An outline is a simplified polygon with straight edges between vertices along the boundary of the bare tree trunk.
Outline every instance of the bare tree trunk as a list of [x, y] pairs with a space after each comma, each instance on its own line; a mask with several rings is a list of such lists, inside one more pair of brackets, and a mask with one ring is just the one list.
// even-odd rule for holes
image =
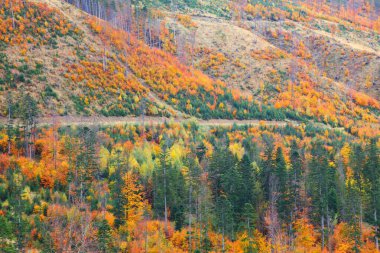
[[24, 150], [25, 148], [24, 153], [25, 157], [29, 156], [28, 155], [28, 142], [27, 133], [28, 129], [27, 131], [28, 126], [26, 124], [24, 127]]
[[31, 129], [29, 139], [29, 158], [32, 159], [34, 155], [33, 149], [34, 151], [35, 135], [35, 129], [36, 131], [35, 127], [34, 120], [31, 125]]
[[324, 229], [325, 231], [324, 226], [324, 217], [322, 214], [321, 219], [321, 228], [322, 238], [322, 242], [321, 246], [322, 250], [324, 249], [325, 245], [325, 238]]
[[200, 200], [199, 196], [198, 195], [197, 197], [196, 204], [196, 217], [199, 229], [198, 242], [198, 248], [201, 248], [202, 233], [201, 230], [202, 225], [200, 224], [202, 223], [201, 218]]
[[125, 77], [128, 77], [128, 70], [129, 66], [128, 65], [128, 53], [126, 49], [125, 51], [126, 62], [125, 65], [125, 74], [124, 72]]
[[222, 252], [224, 253], [225, 251], [225, 228], [224, 213], [223, 215], [223, 221], [222, 236]]
[[143, 39], [145, 43], [149, 45], [148, 43], [149, 43], [147, 35], [147, 18], [145, 18], [143, 28]]
[[12, 3], [13, 0], [11, 0], [10, 3], [10, 7], [12, 18], [12, 28], [15, 29], [15, 20], [13, 8]]
[[375, 228], [375, 242], [377, 251], [379, 251], [379, 243], [377, 233], [378, 233], [377, 218], [377, 211], [375, 208], [374, 213], [374, 220], [376, 225]]
[[362, 231], [362, 227], [363, 223], [362, 225], [363, 221], [363, 208], [361, 198], [360, 199], [360, 218], [359, 225], [360, 223], [360, 228]]
[[292, 230], [293, 232], [293, 225], [292, 227], [294, 219], [293, 217], [294, 217], [292, 210], [290, 216], [289, 232], [289, 245], [291, 248], [292, 250], [294, 245], [293, 246], [293, 242], [294, 240]]
[[279, 223], [277, 209], [276, 207], [278, 199], [278, 180], [276, 176], [272, 174], [270, 175], [269, 198], [270, 203], [269, 205], [269, 209], [267, 215], [268, 218], [267, 225], [269, 233], [269, 237], [271, 240], [271, 252], [275, 252], [275, 245], [279, 243], [279, 238], [280, 225]]
[[106, 63], [107, 65], [106, 60], [106, 50], [105, 45], [104, 43], [103, 57], [103, 71], [106, 71]]
[[166, 175], [166, 165], [164, 165], [164, 194], [164, 208], [165, 224], [165, 229], [167, 233], [168, 230], [168, 220], [167, 203], [167, 192]]
[[332, 234], [331, 219], [329, 215], [328, 206], [327, 208], [327, 218], [326, 216], [327, 222], [327, 232], [328, 230], [327, 237], [327, 244], [329, 252], [332, 252], [332, 247], [330, 237], [331, 232]]
[[189, 193], [189, 227], [188, 231], [189, 235], [189, 252], [191, 253], [192, 251], [192, 233], [191, 235], [192, 231], [191, 228], [192, 224], [191, 215], [191, 202], [192, 186], [190, 182]]
[[176, 33], [177, 35], [176, 28], [174, 25], [173, 30], [173, 34], [174, 44], [176, 48], [177, 46], [177, 38]]
[[8, 125], [8, 155], [11, 155], [11, 147], [12, 127], [13, 125], [11, 113], [12, 112], [11, 110], [12, 104], [10, 94], [8, 94]]
[[[193, 35], [192, 33], [191, 44], [191, 65], [193, 69], [194, 67], [194, 58], [195, 48], [196, 38], [196, 34], [197, 30], [194, 30]], [[193, 75], [193, 70], [192, 73]]]
[[57, 146], [56, 148], [58, 138], [56, 130], [56, 127], [55, 116], [53, 116], [53, 132], [54, 130], [53, 135], [53, 156], [54, 168], [56, 171], [57, 167]]
[[153, 44], [152, 39], [152, 31], [151, 33], [152, 29], [152, 25], [150, 17], [149, 20], [149, 46], [152, 47], [152, 42]]
[[137, 37], [137, 40], [140, 40], [140, 32], [139, 25], [140, 27], [139, 16], [139, 11], [137, 7], [135, 5], [136, 20]]
[[145, 253], [149, 252], [148, 251], [148, 231], [147, 233], [148, 229], [147, 220], [145, 222], [145, 236], [144, 240], [145, 246]]

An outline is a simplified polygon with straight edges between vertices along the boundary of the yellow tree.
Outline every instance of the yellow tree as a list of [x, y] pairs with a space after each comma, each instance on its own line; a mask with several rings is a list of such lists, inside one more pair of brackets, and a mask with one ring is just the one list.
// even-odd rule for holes
[[255, 229], [250, 236], [247, 231], [246, 231], [240, 234], [235, 242], [235, 247], [233, 252], [240, 252], [235, 249], [237, 248], [243, 251], [244, 252], [251, 252], [270, 253], [271, 251], [271, 245], [262, 233]]
[[234, 154], [240, 161], [243, 157], [245, 152], [244, 148], [240, 142], [236, 142], [232, 144], [230, 144], [229, 149], [233, 155]]
[[126, 222], [126, 229], [128, 233], [132, 236], [132, 234], [137, 224], [141, 219], [143, 214], [144, 206], [143, 191], [142, 186], [137, 183], [137, 177], [130, 171], [125, 173], [123, 179], [124, 183], [124, 187], [122, 188], [122, 192], [125, 202], [123, 206], [124, 208], [124, 218]]
[[341, 152], [340, 152], [343, 159], [344, 165], [347, 166], [348, 166], [351, 154], [351, 149], [349, 144], [347, 143], [345, 143], [341, 150]]
[[317, 239], [315, 234], [314, 227], [309, 221], [307, 217], [303, 216], [295, 221], [294, 223], [295, 235], [294, 246], [295, 244], [295, 252], [320, 252], [320, 247], [316, 244]]

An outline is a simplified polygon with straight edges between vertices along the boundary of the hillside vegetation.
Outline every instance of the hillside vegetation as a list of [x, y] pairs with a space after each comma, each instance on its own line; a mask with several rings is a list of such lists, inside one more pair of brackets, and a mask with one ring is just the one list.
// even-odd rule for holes
[[[77, 11], [77, 15], [71, 19], [67, 18], [67, 12], [74, 8], [68, 5], [57, 3], [62, 8], [62, 12], [47, 4], [30, 2], [26, 5], [17, 1], [13, 3], [13, 12], [10, 11], [10, 4], [3, 6], [5, 28], [3, 32], [3, 62], [5, 71], [2, 88], [3, 92], [3, 113], [7, 113], [6, 95], [15, 96], [14, 100], [22, 101], [22, 92], [13, 92], [19, 89], [31, 95], [43, 114], [100, 114], [114, 116], [137, 115], [142, 113], [141, 103], [145, 113], [149, 115], [174, 115], [174, 108], [195, 116], [205, 118], [287, 118], [282, 110], [266, 109], [260, 114], [257, 103], [253, 103], [252, 98], [239, 95], [232, 96], [231, 91], [226, 89], [225, 84], [181, 63], [172, 55], [164, 50], [173, 47], [169, 34], [165, 35], [167, 30], [163, 27], [163, 34], [152, 35], [152, 40], [156, 39], [161, 44], [160, 48], [152, 48], [129, 33], [113, 28], [105, 22]], [[39, 20], [43, 28], [35, 28], [33, 23], [34, 19]], [[152, 97], [157, 97], [165, 103], [156, 102]], [[60, 25], [53, 25], [59, 19]], [[147, 96], [153, 92], [156, 96]], [[167, 107], [157, 105], [170, 104]]]
[[[218, 17], [192, 17], [187, 14], [176, 14], [150, 5], [111, 7], [107, 13], [98, 6], [99, 12], [92, 6], [81, 5], [85, 11], [96, 14], [98, 18], [88, 15], [72, 6], [58, 1], [44, 2], [29, 2], [13, 1], [12, 8], [9, 1], [2, 8], [2, 52], [2, 112], [4, 116], [8, 113], [9, 101], [21, 108], [20, 101], [25, 101], [24, 96], [29, 95], [35, 100], [40, 115], [93, 115], [120, 116], [145, 114], [153, 116], [193, 116], [206, 119], [215, 118], [237, 119], [296, 120], [313, 120], [350, 129], [356, 134], [360, 133], [357, 126], [368, 128], [364, 132], [373, 135], [372, 123], [378, 125], [379, 105], [377, 97], [379, 63], [378, 48], [377, 33], [370, 30], [375, 28], [376, 23], [363, 31], [348, 25], [346, 21], [313, 18], [306, 12], [303, 18], [290, 16], [289, 11], [270, 7], [266, 8], [266, 3], [248, 4], [241, 9], [231, 9], [233, 15], [227, 19]], [[347, 30], [347, 36], [361, 36], [368, 33], [365, 43], [349, 42], [322, 29], [323, 22]], [[198, 5], [184, 11], [197, 13]], [[133, 16], [122, 19], [122, 11]], [[108, 23], [99, 18], [112, 20]], [[236, 6], [230, 2], [230, 8]]]
[[54, 125], [48, 128], [36, 128], [28, 134], [16, 126], [0, 127], [0, 247], [5, 252], [126, 252], [289, 252], [377, 252], [376, 247], [378, 222], [376, 213], [379, 209], [379, 141], [356, 138], [343, 132], [306, 125], [294, 126], [244, 126], [203, 128], [192, 121], [183, 124], [169, 123], [147, 126], [124, 125], [82, 127]]
[[4, 0], [0, 2], [0, 251], [7, 253], [25, 252], [36, 253], [113, 253], [122, 252], [141, 253], [306, 253], [379, 253], [380, 228], [380, 183], [379, 8], [377, 1], [351, 0], [307, 0], [303, 1], [229, 0]]

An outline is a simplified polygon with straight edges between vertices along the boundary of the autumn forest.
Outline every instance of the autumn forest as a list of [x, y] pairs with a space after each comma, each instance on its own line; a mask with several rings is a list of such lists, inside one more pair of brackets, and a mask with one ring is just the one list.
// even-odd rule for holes
[[61, 253], [155, 252], [238, 253], [337, 252], [341, 253], [380, 252], [380, 4], [375, 0], [42, 0], [0, 0], [0, 252]]

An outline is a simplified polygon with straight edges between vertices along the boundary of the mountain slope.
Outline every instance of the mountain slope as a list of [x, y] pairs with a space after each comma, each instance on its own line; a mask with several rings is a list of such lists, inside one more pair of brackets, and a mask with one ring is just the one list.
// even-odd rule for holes
[[[54, 114], [65, 115], [94, 115], [117, 116], [137, 115], [144, 113], [153, 116], [194, 116], [199, 118], [252, 119], [282, 120], [286, 119], [319, 121], [348, 129], [365, 127], [365, 133], [375, 133], [378, 122], [380, 106], [378, 100], [356, 90], [362, 90], [377, 97], [379, 60], [378, 51], [379, 46], [371, 43], [376, 40], [376, 36], [369, 34], [364, 42], [347, 41], [341, 36], [336, 36], [316, 27], [307, 27], [305, 22], [285, 18], [281, 21], [263, 19], [251, 20], [248, 16], [253, 14], [245, 7], [245, 19], [229, 20], [218, 17], [190, 16], [179, 13], [173, 13], [154, 9], [126, 22], [123, 30], [115, 28], [124, 22], [118, 15], [109, 23], [80, 11], [72, 5], [57, 0], [49, 1], [26, 2], [27, 6], [21, 1], [6, 2], [2, 8], [1, 31], [1, 87], [2, 115], [6, 115], [8, 110], [7, 101], [11, 97], [17, 110], [27, 93], [37, 101], [41, 116]], [[352, 30], [347, 36], [361, 36], [365, 33]], [[361, 83], [369, 79], [372, 88]], [[347, 80], [353, 81], [360, 85], [351, 85]], [[317, 19], [312, 22], [325, 22]], [[321, 49], [326, 55], [320, 54]]]
[[[101, 52], [102, 42], [97, 36], [93, 36], [85, 22], [87, 17], [80, 11], [66, 4], [62, 4], [58, 1], [52, 1], [48, 4], [30, 2], [27, 7], [20, 2], [14, 3], [13, 8], [19, 8], [18, 12], [31, 18], [20, 20], [16, 18], [14, 34], [17, 34], [20, 39], [16, 40], [11, 39], [10, 43], [3, 43], [4, 57], [11, 77], [5, 81], [3, 90], [14, 89], [31, 93], [38, 103], [42, 114], [47, 114], [51, 112], [62, 114], [84, 113], [89, 114], [106, 110], [111, 110], [114, 105], [110, 103], [116, 101], [124, 95], [128, 100], [123, 103], [117, 104], [119, 114], [129, 114], [136, 113], [139, 109], [132, 104], [148, 94], [146, 89], [132, 74], [128, 77], [108, 71], [104, 71], [102, 64], [103, 56]], [[113, 59], [107, 59], [108, 67], [120, 70], [123, 68], [122, 63]], [[5, 12], [6, 18], [3, 22], [8, 26], [8, 30], [2, 33], [12, 36], [10, 24], [12, 18], [10, 12]], [[21, 31], [21, 26], [27, 26], [36, 19], [40, 20], [41, 26], [47, 28], [33, 27]], [[32, 64], [38, 64], [40, 70], [34, 76], [25, 72]], [[87, 70], [92, 71], [83, 75], [89, 74], [88, 81], [94, 81], [91, 83], [86, 83], [81, 82], [84, 77], [79, 75]], [[30, 43], [29, 38], [33, 39], [39, 35], [39, 44]], [[59, 28], [54, 24], [54, 20], [63, 26], [64, 32], [60, 32]], [[101, 92], [101, 98], [93, 92]], [[74, 69], [76, 74], [69, 75]], [[59, 6], [61, 12], [54, 8]], [[91, 104], [90, 108], [85, 107]], [[16, 91], [13, 96], [17, 96]]]
[[[184, 65], [169, 53], [157, 48], [151, 48], [124, 31], [114, 29], [107, 23], [77, 10], [72, 6], [55, 1], [44, 3], [27, 2], [27, 7], [20, 1], [3, 6], [4, 17], [2, 21], [4, 25], [2, 50], [4, 67], [6, 71], [2, 89], [4, 92], [2, 98], [3, 103], [2, 112], [6, 113], [6, 95], [13, 92], [14, 100], [20, 101], [22, 97], [21, 90], [33, 95], [39, 106], [42, 115], [51, 114], [96, 114], [120, 116], [141, 114], [143, 106], [149, 115], [176, 115], [174, 108], [194, 116], [206, 118], [274, 118], [266, 113], [259, 113], [258, 106], [249, 99], [237, 94], [232, 95], [221, 81], [212, 79], [198, 71]], [[165, 37], [165, 29], [162, 34], [158, 34], [155, 39], [165, 48], [170, 48], [171, 42]], [[30, 26], [34, 19], [39, 20], [38, 27]], [[285, 118], [283, 112], [275, 112], [276, 117]], [[37, 36], [38, 43], [32, 44], [33, 36]], [[62, 28], [53, 24], [59, 20], [62, 24]], [[38, 66], [36, 70], [29, 71], [30, 66]], [[162, 101], [154, 101], [156, 96]], [[154, 92], [157, 96], [148, 95]], [[139, 78], [144, 79], [144, 85]], [[170, 104], [166, 109], [164, 104]], [[21, 18], [24, 14], [28, 18]], [[59, 29], [65, 29], [63, 33]]]
[[[195, 61], [197, 66], [212, 76], [220, 78], [231, 87], [238, 88], [255, 95], [255, 98], [264, 103], [273, 103], [277, 108], [289, 107], [303, 114], [316, 117], [320, 120], [338, 122], [353, 125], [341, 116], [351, 115], [359, 125], [360, 113], [363, 118], [369, 119], [364, 115], [369, 110], [374, 112], [373, 122], [377, 122], [379, 105], [378, 101], [380, 84], [380, 46], [377, 33], [367, 29], [362, 30], [345, 24], [340, 20], [334, 22], [319, 18], [296, 21], [285, 17], [280, 20], [269, 20], [264, 17], [248, 17], [234, 21], [229, 21], [220, 18], [195, 15], [191, 17], [196, 29], [184, 26], [178, 16], [172, 15], [167, 18], [170, 27], [178, 33], [178, 41], [188, 41], [194, 37], [195, 57], [188, 53], [186, 61]], [[331, 32], [332, 28], [338, 28], [342, 30]]]

